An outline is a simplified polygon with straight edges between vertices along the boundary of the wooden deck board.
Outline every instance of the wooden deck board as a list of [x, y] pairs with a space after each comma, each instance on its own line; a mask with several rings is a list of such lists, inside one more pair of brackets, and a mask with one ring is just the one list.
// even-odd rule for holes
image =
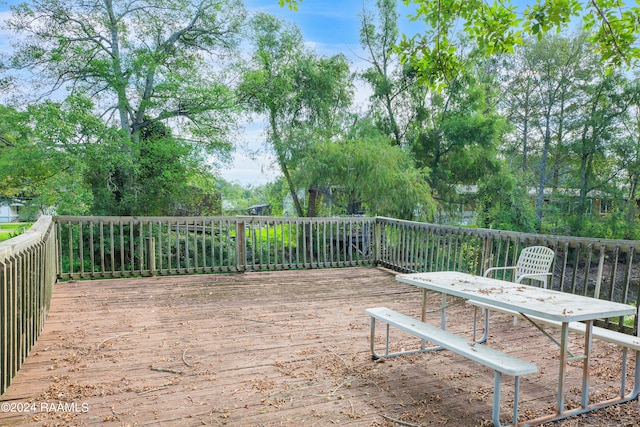
[[[207, 425], [256, 426], [392, 425], [391, 418], [418, 425], [490, 426], [493, 372], [447, 351], [372, 363], [369, 351], [369, 320], [363, 310], [381, 305], [417, 316], [420, 309], [420, 290], [395, 281], [393, 275], [382, 269], [353, 268], [341, 269], [72, 282], [56, 284], [51, 310], [43, 334], [7, 392], [1, 398], [2, 403], [35, 403], [37, 411], [25, 414], [0, 412], [0, 425], [132, 425], [185, 426]], [[491, 345], [538, 364], [540, 373], [522, 379], [521, 414], [543, 415], [553, 401], [553, 385], [557, 379], [557, 353], [550, 342], [524, 321], [513, 327], [510, 316], [492, 316], [493, 330]], [[620, 351], [610, 344], [596, 343], [592, 392], [600, 397], [616, 395]], [[634, 402], [555, 424], [562, 426], [606, 426], [633, 425], [640, 415], [638, 403]], [[462, 304], [450, 308], [449, 322], [469, 330], [471, 308]], [[580, 364], [575, 364], [569, 372], [569, 401], [577, 399]], [[53, 411], [40, 405], [61, 403], [75, 404], [81, 412]], [[415, 345], [415, 340], [396, 332], [397, 347]], [[512, 391], [512, 379], [506, 377], [503, 402], [507, 408]], [[432, 307], [438, 306], [439, 297], [432, 295]], [[576, 339], [571, 348], [580, 349], [580, 339]]]

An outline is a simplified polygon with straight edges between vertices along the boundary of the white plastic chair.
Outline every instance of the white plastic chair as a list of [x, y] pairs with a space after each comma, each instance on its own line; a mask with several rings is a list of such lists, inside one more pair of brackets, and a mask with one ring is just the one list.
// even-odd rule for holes
[[[555, 255], [554, 251], [545, 246], [531, 246], [523, 249], [520, 254], [517, 262], [515, 266], [503, 267], [491, 267], [484, 272], [484, 277], [489, 277], [489, 273], [502, 270], [514, 270], [514, 283], [520, 283], [523, 279], [528, 279], [541, 282], [543, 288], [547, 288], [548, 284], [548, 280], [552, 275], [551, 268]], [[487, 324], [488, 326], [488, 312], [484, 312], [490, 307], [485, 307], [483, 311], [486, 317]], [[517, 325], [517, 317], [514, 316], [514, 325]]]
[[484, 277], [489, 277], [490, 273], [501, 270], [514, 270], [514, 283], [520, 283], [524, 278], [541, 282], [543, 288], [547, 288], [548, 284], [548, 279], [553, 275], [550, 271], [555, 255], [554, 251], [545, 246], [531, 246], [523, 249], [521, 252], [516, 265], [507, 267], [494, 267], [487, 269], [484, 273]]

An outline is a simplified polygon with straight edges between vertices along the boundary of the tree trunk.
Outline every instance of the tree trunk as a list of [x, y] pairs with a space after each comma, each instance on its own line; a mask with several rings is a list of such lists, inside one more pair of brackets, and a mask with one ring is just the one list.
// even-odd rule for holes
[[538, 219], [538, 230], [540, 233], [543, 219], [543, 215], [544, 193], [546, 185], [546, 173], [547, 161], [551, 138], [550, 125], [551, 113], [550, 108], [548, 108], [546, 114], [544, 145], [540, 166], [540, 174], [539, 187], [536, 202], [536, 215]]
[[[631, 224], [633, 223], [638, 215], [638, 205], [636, 200], [637, 196], [636, 194], [638, 185], [639, 177], [638, 175], [634, 175], [631, 180], [631, 186], [628, 198], [627, 205], [626, 218], [628, 223]], [[629, 238], [629, 236], [626, 237]]]
[[277, 157], [278, 163], [284, 176], [295, 207], [297, 216], [300, 217], [304, 217], [304, 213], [288, 168], [285, 156], [281, 147], [282, 145], [276, 121], [276, 111], [271, 110], [269, 114], [270, 125], [273, 133], [273, 146]]
[[317, 187], [312, 185], [309, 189], [309, 197], [307, 211], [307, 217], [317, 217], [317, 204], [320, 198], [319, 195], [320, 192], [318, 191]]

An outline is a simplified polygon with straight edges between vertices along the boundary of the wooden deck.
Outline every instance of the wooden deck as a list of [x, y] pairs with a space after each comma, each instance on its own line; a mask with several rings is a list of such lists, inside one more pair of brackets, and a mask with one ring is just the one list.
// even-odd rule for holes
[[[26, 413], [0, 411], [0, 425], [83, 426], [87, 425], [116, 426], [154, 425], [163, 426], [326, 426], [336, 424], [354, 426], [421, 425], [490, 426], [493, 373], [452, 353], [438, 352], [372, 363], [369, 351], [369, 320], [363, 311], [368, 307], [385, 306], [417, 316], [421, 307], [419, 290], [397, 282], [386, 270], [367, 268], [340, 269], [71, 282], [57, 284], [45, 330], [11, 387], [0, 399], [2, 404], [25, 409]], [[537, 363], [541, 373], [522, 378], [521, 414], [536, 417], [548, 413], [557, 376], [557, 352], [554, 345], [523, 320], [514, 328], [511, 317], [494, 315], [491, 341], [494, 346]], [[621, 351], [611, 345], [596, 342], [592, 386], [594, 397], [616, 396]], [[640, 414], [638, 401], [557, 423], [556, 426], [635, 426]], [[471, 329], [472, 308], [460, 303], [450, 310], [450, 321]], [[579, 400], [579, 364], [569, 372], [569, 407]], [[513, 381], [507, 377], [503, 391], [503, 406], [508, 410]], [[401, 346], [408, 348], [415, 342], [397, 333]], [[433, 294], [433, 308], [441, 301]], [[571, 348], [579, 349], [580, 339]]]

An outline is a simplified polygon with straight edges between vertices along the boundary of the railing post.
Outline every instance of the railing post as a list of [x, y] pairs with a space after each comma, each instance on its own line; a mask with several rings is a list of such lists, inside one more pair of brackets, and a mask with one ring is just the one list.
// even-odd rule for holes
[[238, 218], [236, 224], [236, 252], [237, 256], [236, 263], [238, 271], [245, 271], [246, 266], [245, 241], [246, 237], [245, 224], [243, 220]]
[[373, 263], [375, 267], [381, 264], [382, 259], [381, 255], [382, 251], [382, 223], [377, 216], [374, 221], [374, 233], [373, 256]]
[[602, 281], [605, 257], [605, 246], [601, 245], [600, 249], [600, 253], [598, 266], [595, 286], [594, 293], [594, 298], [600, 298], [600, 294]]
[[145, 239], [146, 253], [146, 264], [149, 271], [152, 276], [156, 276], [156, 264], [155, 243], [155, 239], [152, 237], [148, 237]]
[[488, 268], [492, 266], [493, 251], [492, 249], [493, 243], [493, 239], [491, 235], [486, 235], [485, 233], [484, 237], [484, 246], [482, 254], [481, 253], [482, 258], [480, 264], [481, 268], [478, 274], [483, 274]]

